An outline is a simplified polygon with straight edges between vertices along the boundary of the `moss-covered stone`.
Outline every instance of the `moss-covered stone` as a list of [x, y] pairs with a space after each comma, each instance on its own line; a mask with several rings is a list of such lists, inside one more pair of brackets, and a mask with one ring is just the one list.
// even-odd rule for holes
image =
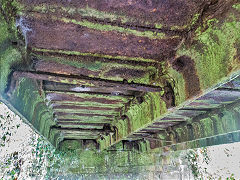
[[12, 40], [14, 39], [14, 35], [9, 32], [9, 24], [7, 24], [3, 18], [4, 17], [0, 15], [0, 92], [2, 95], [5, 90], [9, 80], [8, 77], [11, 71], [11, 68], [13, 64], [21, 62], [21, 54], [17, 49], [12, 46], [11, 41]]
[[[51, 109], [48, 109], [43, 97], [38, 93], [38, 87], [36, 87], [36, 82], [33, 81], [35, 80], [26, 79], [22, 79], [18, 84], [10, 100], [9, 101], [17, 108], [20, 113], [24, 115], [27, 120], [36, 128], [36, 130], [46, 137], [48, 137], [50, 129], [50, 127], [56, 124], [54, 120], [53, 113]], [[52, 143], [55, 141], [51, 141]]]
[[218, 83], [228, 75], [234, 72], [240, 68], [239, 60], [236, 55], [237, 51], [236, 43], [240, 41], [240, 25], [239, 20], [237, 14], [232, 12], [228, 14], [224, 21], [220, 21], [216, 19], [211, 19], [207, 22], [209, 26], [203, 33], [200, 29], [197, 30], [197, 34], [193, 41], [193, 43], [190, 47], [184, 44], [177, 52], [177, 56], [181, 56], [186, 55], [192, 58], [196, 64], [197, 74], [199, 78], [201, 89], [205, 90]]

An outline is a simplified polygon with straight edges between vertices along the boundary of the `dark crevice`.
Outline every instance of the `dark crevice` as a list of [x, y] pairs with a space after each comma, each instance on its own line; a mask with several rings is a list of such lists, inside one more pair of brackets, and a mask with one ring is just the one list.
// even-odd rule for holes
[[89, 123], [91, 122], [87, 123], [80, 122], [77, 120], [76, 119], [74, 123], [73, 119], [71, 122], [65, 121], [64, 122], [61, 118], [60, 122], [58, 119], [57, 124], [57, 126], [60, 127], [62, 125], [75, 125], [90, 126], [97, 126], [102, 127], [107, 123]]
[[195, 61], [189, 57], [184, 55], [177, 58], [172, 62], [172, 66], [174, 69], [182, 74], [185, 81], [185, 91], [186, 97], [187, 99], [192, 97], [200, 93], [201, 91], [199, 77], [198, 77], [196, 68]]
[[209, 112], [217, 108], [182, 108], [178, 110], [192, 111], [205, 111]]
[[230, 91], [240, 92], [240, 89], [231, 88], [225, 87], [221, 87], [216, 89], [217, 90], [223, 91], [227, 91], [232, 92]]
[[[104, 122], [88, 122], [82, 121], [78, 119], [57, 119], [57, 123], [63, 124], [72, 123], [76, 123], [77, 125], [77, 123], [81, 125], [81, 124], [84, 125], [88, 125], [86, 124], [90, 125], [93, 125], [98, 124], [100, 127], [100, 125], [103, 126], [103, 125], [108, 123]], [[113, 120], [109, 120], [110, 122], [109, 123], [113, 122], [111, 121]]]
[[137, 100], [139, 104], [143, 103], [144, 101], [144, 99], [141, 95], [140, 97], [136, 97]]
[[162, 100], [165, 101], [167, 108], [175, 107], [176, 103], [175, 105], [175, 96], [174, 91], [172, 86], [168, 81], [166, 85], [163, 89], [164, 89], [164, 93], [162, 97]]
[[[82, 117], [80, 116], [89, 117], [101, 117], [114, 118], [114, 115], [102, 114], [93, 114], [79, 113], [74, 113], [60, 112], [56, 112], [54, 113], [58, 116], [72, 115], [76, 116], [78, 116]], [[105, 112], [107, 112], [106, 110]]]

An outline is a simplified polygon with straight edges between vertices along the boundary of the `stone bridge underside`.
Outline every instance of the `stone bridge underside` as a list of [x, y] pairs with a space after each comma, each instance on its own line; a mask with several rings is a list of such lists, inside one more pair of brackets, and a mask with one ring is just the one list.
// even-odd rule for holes
[[99, 149], [114, 148], [134, 148], [140, 150], [145, 150], [168, 146], [178, 149], [191, 148], [240, 141], [240, 80], [238, 76], [240, 68], [240, 3], [236, 0], [65, 0], [0, 0], [0, 88], [1, 100], [24, 117], [28, 123], [57, 147], [72, 148], [95, 148]]

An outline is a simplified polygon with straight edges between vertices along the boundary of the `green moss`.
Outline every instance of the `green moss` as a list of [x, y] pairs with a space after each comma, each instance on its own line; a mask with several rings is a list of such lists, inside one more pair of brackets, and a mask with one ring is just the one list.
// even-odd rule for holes
[[35, 118], [31, 120], [31, 122], [36, 129], [38, 129], [39, 132], [43, 134], [43, 131], [41, 131], [41, 124], [44, 124], [45, 119], [43, 118], [47, 115], [48, 117], [52, 117], [48, 120], [51, 121], [52, 121], [53, 117], [53, 116], [49, 114], [48, 109], [47, 111], [46, 107], [42, 106], [44, 107], [37, 109], [39, 107], [35, 107], [33, 108], [37, 110], [35, 110], [36, 112], [36, 116]]
[[156, 61], [152, 59], [147, 59], [139, 57], [134, 57], [120, 56], [116, 56], [106, 55], [94, 53], [84, 53], [76, 51], [72, 51], [56, 50], [44, 49], [32, 48], [33, 51], [43, 52], [56, 53], [60, 53], [68, 55], [73, 55], [90, 56], [104, 58], [112, 59], [129, 60], [137, 61], [150, 62], [155, 62], [156, 64]]
[[82, 147], [82, 143], [80, 141], [74, 140], [66, 140], [61, 143], [61, 148], [60, 146], [61, 150], [62, 150], [67, 152], [69, 149], [74, 150], [83, 148]]
[[74, 123], [76, 123], [76, 121], [68, 121], [69, 123], [73, 123], [71, 125], [65, 124], [67, 125], [61, 125], [61, 127], [66, 128], [66, 127], [73, 128], [77, 128], [90, 129], [94, 129], [92, 128], [97, 129], [101, 129], [104, 127], [102, 126], [96, 126], [91, 124], [87, 125], [83, 125], [79, 124], [75, 125]]
[[[132, 105], [126, 114], [129, 118], [130, 120], [131, 130], [132, 132], [137, 130], [140, 128], [142, 128], [153, 121], [158, 119], [159, 118], [167, 111], [165, 102], [161, 99], [160, 93], [148, 93], [148, 94], [144, 96], [144, 102], [140, 104]], [[128, 123], [127, 126], [124, 128], [128, 128]]]
[[162, 29], [163, 25], [161, 24], [155, 24], [155, 28], [160, 29]]
[[[135, 20], [128, 17], [122, 15], [118, 15], [101, 11], [91, 8], [87, 6], [86, 8], [82, 8], [66, 7], [61, 7], [54, 5], [48, 5], [42, 4], [41, 6], [37, 6], [31, 7], [35, 12], [47, 13], [49, 12], [53, 13], [57, 11], [60, 12], [64, 13], [68, 13], [72, 15], [79, 14], [84, 17], [93, 17], [104, 20], [107, 19], [113, 21], [119, 20], [123, 23], [125, 23], [131, 21], [131, 22]], [[27, 5], [25, 9], [29, 8], [27, 7]]]
[[[81, 122], [86, 123], [101, 123], [99, 124], [106, 123], [111, 123], [111, 120], [113, 119], [112, 118], [108, 118], [100, 116], [95, 116], [91, 117], [87, 116], [82, 117], [84, 116], [79, 116], [72, 114], [73, 115], [69, 114], [71, 115], [58, 115], [57, 117], [60, 119], [75, 119], [75, 121], [81, 119]], [[111, 119], [110, 121], [107, 119]]]
[[[8, 77], [11, 70], [10, 70], [12, 65], [21, 61], [21, 56], [20, 52], [13, 48], [11, 44], [11, 40], [15, 38], [14, 34], [10, 32], [9, 33], [9, 28], [13, 27], [9, 24], [5, 22], [2, 15], [0, 15], [0, 93], [3, 93], [5, 89], [8, 82]], [[6, 1], [5, 0], [2, 6], [5, 6]]]
[[28, 118], [30, 120], [32, 120], [32, 116], [36, 107], [36, 105], [40, 102], [44, 100], [42, 99], [40, 99], [38, 94], [34, 92], [31, 92], [33, 91], [29, 88], [25, 88], [28, 86], [22, 86], [18, 87], [21, 88], [25, 89], [25, 92], [23, 97], [22, 98], [23, 102], [22, 100], [22, 104], [24, 108], [24, 110], [23, 108], [24, 114], [28, 115], [25, 117]]
[[11, 103], [17, 108], [20, 113], [24, 115], [33, 126], [41, 133], [46, 137], [48, 137], [50, 126], [55, 125], [55, 123], [53, 119], [53, 113], [50, 108], [49, 110], [48, 108], [44, 102], [44, 100], [39, 94], [37, 89], [36, 84], [33, 80], [29, 79], [25, 79], [23, 78], [19, 83], [11, 99]]
[[[49, 136], [50, 128], [55, 125], [57, 124], [52, 120], [52, 116], [48, 116], [50, 115], [48, 114], [47, 113], [44, 119], [44, 123], [41, 122], [42, 124], [40, 124], [40, 131], [44, 137], [45, 136], [46, 138], [50, 138], [47, 136]], [[41, 130], [41, 128], [42, 128], [44, 129]], [[43, 123], [45, 125], [42, 125]]]
[[[176, 128], [175, 130], [178, 136], [178, 137], [183, 137], [184, 136], [184, 132], [182, 128]], [[182, 143], [183, 139], [181, 138], [180, 142], [181, 141]]]
[[[46, 130], [49, 130], [50, 126], [50, 124], [46, 122], [51, 121], [52, 117], [50, 117], [48, 111], [45, 111], [43, 114], [42, 112], [38, 122], [39, 132], [43, 135], [45, 135], [49, 133], [50, 132]], [[46, 135], [45, 137], [47, 137]]]
[[179, 30], [183, 30], [189, 27], [187, 26], [189, 25], [186, 25], [182, 26], [172, 26], [171, 25], [170, 30], [174, 31]]
[[144, 96], [144, 100], [141, 104], [137, 104], [139, 103], [133, 101], [128, 110], [125, 114], [126, 114], [129, 119], [122, 120], [118, 121], [114, 124], [118, 129], [118, 135], [117, 140], [115, 143], [129, 135], [129, 133], [131, 133], [139, 130], [150, 125], [154, 121], [158, 119], [162, 116], [167, 112], [166, 104], [165, 103], [161, 98], [160, 93], [149, 93]]
[[[15, 38], [19, 37], [17, 35], [16, 18], [17, 14], [21, 11], [22, 11], [23, 6], [16, 0], [0, 0], [1, 7], [4, 13], [5, 19], [7, 22], [8, 29], [15, 37]], [[3, 15], [1, 15], [1, 19], [3, 16]]]
[[4, 51], [0, 51], [0, 93], [3, 93], [5, 89], [8, 82], [8, 78], [9, 74], [11, 71], [11, 67], [14, 63], [19, 62], [20, 62], [21, 58], [21, 54], [15, 49], [11, 47], [9, 47]]
[[218, 134], [223, 134], [224, 132], [221, 120], [218, 119], [220, 118], [216, 115], [212, 116], [211, 119], [212, 119], [214, 123], [214, 127], [216, 130]]
[[95, 17], [99, 19], [105, 20], [106, 19], [110, 19], [112, 21], [120, 20], [123, 23], [125, 23], [130, 21], [134, 21], [134, 19], [127, 17], [128, 16], [118, 15], [114, 14], [100, 11], [97, 10], [89, 7], [87, 6], [84, 10], [83, 8], [81, 9], [77, 9], [77, 12], [81, 14], [82, 16], [86, 16]]
[[191, 22], [188, 24], [182, 25], [184, 26], [179, 26], [175, 25], [170, 27], [171, 30], [173, 31], [180, 30], [184, 30], [188, 29], [188, 30], [192, 28], [197, 22], [199, 18], [200, 14], [198, 13], [196, 14], [195, 14], [192, 18]]
[[234, 116], [234, 114], [231, 110], [230, 112], [226, 110], [226, 111], [221, 112], [225, 115], [219, 120], [222, 122], [225, 132], [231, 132], [239, 130], [238, 126], [239, 120], [238, 122], [238, 117]]
[[[64, 95], [68, 95], [72, 96], [71, 95], [75, 97], [84, 98], [87, 100], [89, 99], [91, 100], [93, 98], [103, 98], [107, 100], [112, 100], [121, 101], [126, 103], [130, 100], [126, 97], [122, 96], [110, 96], [99, 94], [95, 94], [79, 93], [80, 94], [69, 92], [64, 92]], [[51, 91], [49, 91], [49, 93], [53, 93], [60, 94], [61, 96], [62, 93]]]
[[[166, 38], [165, 34], [163, 33], [156, 32], [150, 31], [138, 31], [133, 29], [120, 27], [118, 26], [114, 26], [106, 24], [94, 23], [91, 22], [86, 20], [78, 21], [74, 19], [64, 18], [66, 17], [59, 18], [52, 15], [51, 18], [55, 20], [60, 20], [66, 23], [71, 23], [83, 26], [88, 28], [91, 29], [103, 31], [113, 31], [123, 33], [130, 34], [141, 37], [147, 37], [151, 39], [162, 39]], [[168, 39], [171, 38], [175, 38], [180, 36], [175, 35], [177, 36], [168, 37]]]
[[202, 131], [202, 137], [209, 137], [214, 135], [214, 131], [213, 124], [212, 120], [209, 118], [205, 118], [201, 120], [200, 119], [201, 127], [202, 125], [204, 131]]
[[[8, 26], [6, 22], [4, 21], [3, 16], [0, 16], [0, 24], [1, 24], [0, 28], [0, 32], [1, 36], [0, 35], [1, 48], [2, 48], [6, 47], [4, 46], [5, 44], [2, 44], [4, 42], [8, 40], [11, 36], [9, 32], [8, 31]], [[8, 45], [10, 44], [6, 44], [7, 45]], [[1, 51], [2, 53], [2, 50]]]
[[135, 30], [119, 27], [118, 26], [106, 25], [98, 24], [87, 21], [77, 21], [74, 19], [62, 18], [61, 20], [67, 23], [72, 23], [87, 27], [88, 28], [103, 31], [116, 31], [122, 33], [130, 34], [141, 37], [147, 37], [153, 39], [162, 39], [166, 36], [165, 35], [164, 33], [157, 33], [150, 31], [145, 31], [143, 32]]
[[173, 86], [175, 97], [175, 102], [176, 106], [180, 105], [181, 103], [185, 102], [186, 98], [185, 87], [185, 81], [182, 74], [178, 72], [171, 67], [169, 67], [168, 72], [169, 78], [168, 76], [167, 80], [168, 78], [171, 83], [173, 80]]
[[[146, 66], [134, 65], [124, 63], [114, 62], [114, 61], [110, 63], [107, 59], [102, 58], [92, 61], [92, 57], [86, 57], [88, 56], [83, 57], [79, 57], [75, 59], [67, 59], [66, 57], [50, 56], [42, 56], [34, 54], [32, 54], [32, 55], [44, 60], [52, 62], [53, 61], [61, 64], [66, 65], [77, 68], [83, 68], [91, 71], [95, 74], [90, 74], [87, 76], [92, 77], [98, 77], [102, 79], [112, 80], [117, 81], [122, 81], [126, 79], [130, 82], [132, 81], [136, 83], [146, 84], [159, 85], [160, 85], [159, 79], [155, 78], [154, 80], [151, 76], [156, 76], [157, 78], [157, 74], [159, 70], [155, 67], [151, 65]], [[119, 68], [120, 70], [125, 69], [130, 72], [132, 70], [141, 71], [145, 72], [143, 76], [131, 75], [122, 74], [119, 73], [115, 75], [109, 75], [108, 72], [113, 72], [111, 71], [115, 69], [117, 73]], [[162, 73], [162, 70], [161, 72], [158, 73]], [[164, 69], [163, 65], [162, 66]]]
[[51, 131], [50, 131], [48, 140], [56, 147], [58, 147], [58, 143], [57, 139], [61, 136], [63, 135], [59, 132], [59, 131], [55, 129], [51, 129]]
[[202, 32], [198, 31], [198, 36], [195, 38], [196, 42], [191, 48], [184, 46], [176, 52], [178, 56], [186, 55], [192, 58], [195, 62], [198, 76], [200, 81], [201, 89], [206, 89], [216, 84], [230, 73], [231, 73], [239, 69], [239, 62], [235, 59], [236, 51], [235, 43], [240, 40], [240, 25], [239, 21], [235, 15], [231, 14], [226, 20], [223, 24], [218, 24], [217, 20], [212, 19], [208, 21], [208, 24], [211, 25], [206, 31]]
[[194, 15], [192, 19], [191, 26], [195, 25], [198, 20], [200, 16], [200, 14], [198, 13]]
[[93, 87], [95, 86], [94, 83], [88, 82], [84, 80], [79, 79], [75, 79], [63, 78], [56, 80], [56, 79], [53, 75], [52, 77], [48, 77], [48, 80], [54, 82], [58, 82], [68, 84], [76, 84], [74, 85], [80, 84], [84, 85], [88, 87]]
[[194, 138], [199, 137], [201, 137], [202, 133], [201, 135], [202, 131], [201, 133], [201, 128], [198, 126], [200, 126], [198, 122], [196, 122], [192, 123], [192, 124], [194, 136]]
[[[91, 17], [96, 18], [102, 20], [107, 20], [112, 22], [119, 21], [124, 24], [127, 23], [138, 23], [139, 20], [135, 18], [127, 16], [124, 14], [119, 13], [117, 14], [101, 11], [88, 7], [88, 6], [84, 8], [66, 7], [63, 7], [54, 5], [50, 5], [46, 6], [45, 4], [40, 5], [42, 6], [38, 6], [28, 8], [26, 5], [25, 9], [29, 9], [31, 8], [32, 11], [43, 13], [56, 13], [54, 12], [63, 13], [67, 13], [71, 15], [80, 15], [84, 17]], [[172, 26], [172, 30], [177, 30], [184, 29], [189, 26], [185, 25], [183, 26]], [[164, 28], [162, 27], [167, 27], [162, 24], [155, 23], [155, 28], [160, 29]], [[152, 24], [151, 22], [143, 21], [142, 20], [142, 25], [148, 26]], [[149, 31], [147, 31], [147, 33], [149, 36], [154, 38], [155, 36], [153, 32]], [[160, 33], [161, 35], [165, 36], [164, 33]], [[135, 33], [137, 31], [131, 31]], [[138, 33], [141, 33], [139, 30]]]
[[240, 10], [240, 3], [236, 3], [238, 4], [234, 4], [232, 7], [238, 10]]
[[13, 105], [19, 112], [23, 113], [24, 106], [22, 106], [22, 100], [23, 102], [22, 98], [24, 97], [25, 90], [24, 88], [20, 88], [21, 86], [21, 82], [23, 81], [23, 79], [15, 89], [12, 95], [11, 94], [11, 98], [10, 101]]
[[93, 57], [83, 56], [78, 56], [77, 58], [73, 59], [69, 59], [65, 57], [55, 56], [43, 56], [35, 54], [31, 54], [34, 56], [38, 57], [39, 59], [43, 59], [47, 61], [55, 61], [62, 64], [68, 65], [79, 68], [85, 68], [94, 71], [103, 71], [111, 68], [120, 68], [143, 69], [155, 70], [153, 66], [149, 65], [148, 67], [144, 66], [144, 67], [137, 64], [135, 65], [128, 64], [116, 62], [112, 61], [114, 62], [108, 63], [109, 59], [105, 59], [104, 57], [96, 59], [92, 62]]
[[[123, 107], [123, 104], [118, 103], [116, 104], [106, 104], [94, 102], [89, 101], [83, 102], [77, 101], [79, 102], [65, 101], [61, 101], [60, 103], [58, 102], [56, 103], [63, 105], [76, 105], [76, 106], [78, 105], [87, 107], [91, 107], [95, 106], [100, 107], [112, 108], [116, 108]], [[56, 102], [52, 101], [53, 104]]]

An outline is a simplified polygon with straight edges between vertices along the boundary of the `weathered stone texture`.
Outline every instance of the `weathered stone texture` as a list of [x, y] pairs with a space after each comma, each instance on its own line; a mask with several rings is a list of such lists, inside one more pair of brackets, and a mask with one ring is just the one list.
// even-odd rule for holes
[[[196, 147], [227, 142], [225, 134], [231, 134], [233, 141], [238, 141], [238, 109], [231, 110], [239, 101], [239, 78], [225, 82], [232, 76], [238, 74], [240, 70], [239, 49], [240, 34], [239, 13], [239, 2], [233, 0], [177, 1], [114, 1], [80, 1], [74, 0], [70, 1], [0, 0], [0, 92], [3, 98], [13, 106], [42, 134], [53, 144], [57, 146], [68, 140], [86, 140], [96, 148], [103, 150], [118, 143], [129, 141], [132, 147], [139, 146], [138, 150], [145, 149], [141, 145], [146, 143], [149, 150], [178, 143], [176, 146]], [[220, 116], [216, 109], [222, 109], [224, 116]], [[213, 136], [217, 138], [209, 140]]]

